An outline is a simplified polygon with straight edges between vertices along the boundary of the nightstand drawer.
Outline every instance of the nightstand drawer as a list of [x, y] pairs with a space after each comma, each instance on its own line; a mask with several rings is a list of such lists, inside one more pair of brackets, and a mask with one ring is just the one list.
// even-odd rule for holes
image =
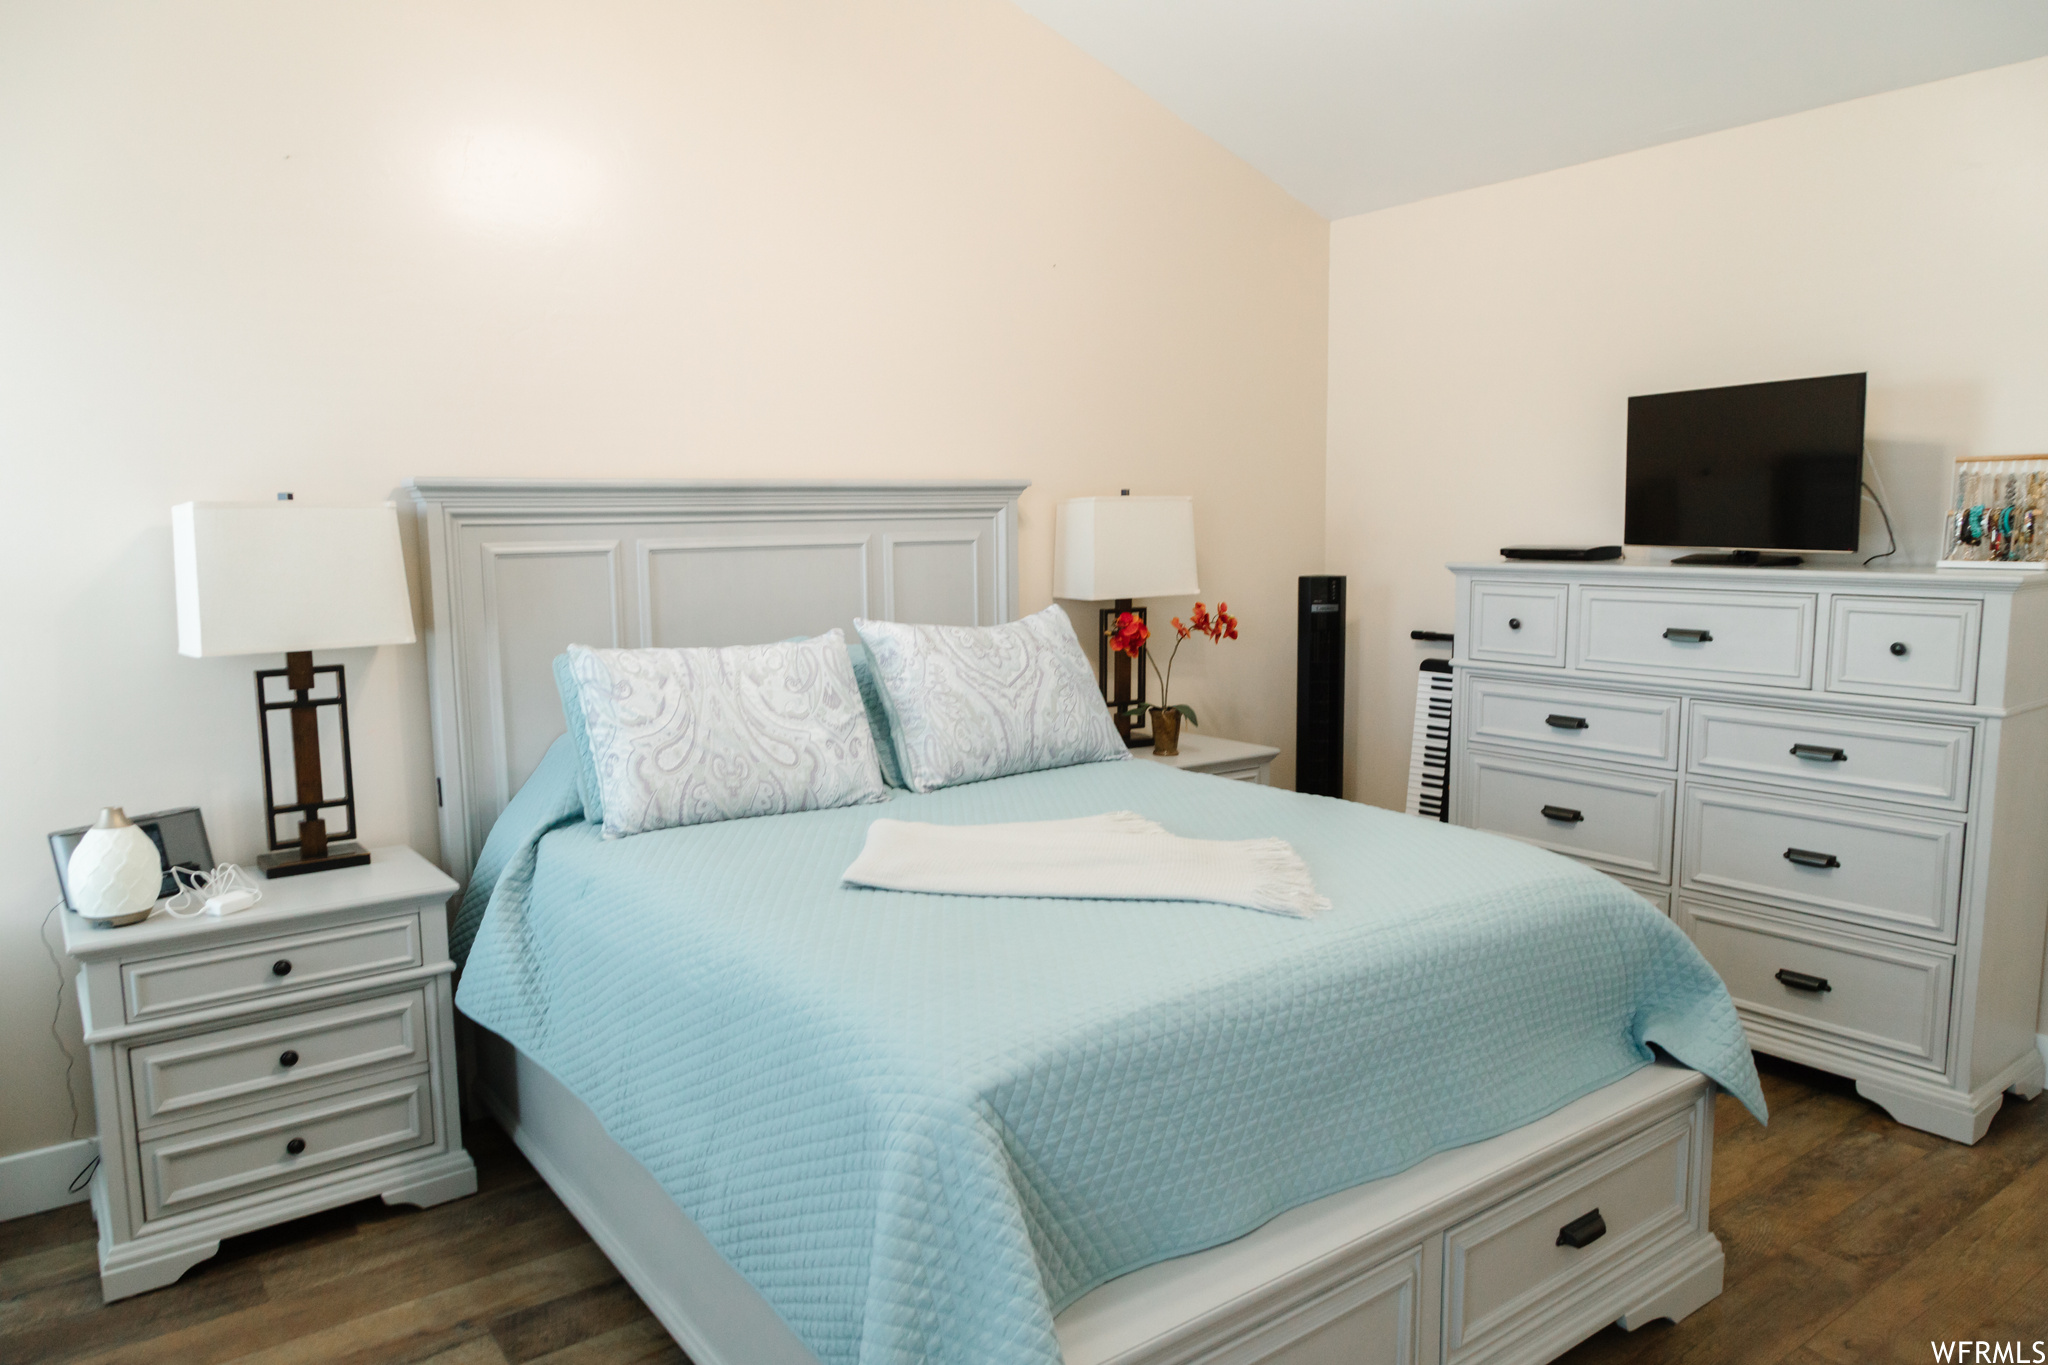
[[428, 1056], [426, 995], [421, 989], [138, 1047], [130, 1053], [137, 1124], [142, 1127], [221, 1103], [304, 1090], [311, 1085], [387, 1067], [426, 1063]]
[[122, 966], [126, 1017], [133, 1022], [273, 996], [419, 965], [422, 960], [419, 923], [413, 914], [325, 931], [260, 940], [213, 951], [136, 961]]
[[141, 1171], [146, 1219], [154, 1219], [433, 1143], [434, 1137], [430, 1076], [421, 1077], [353, 1092], [314, 1103], [141, 1144]]

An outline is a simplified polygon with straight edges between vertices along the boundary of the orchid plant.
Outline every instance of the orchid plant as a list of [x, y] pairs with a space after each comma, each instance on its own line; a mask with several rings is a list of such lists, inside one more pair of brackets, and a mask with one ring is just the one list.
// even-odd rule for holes
[[1192, 706], [1170, 703], [1170, 684], [1173, 667], [1180, 647], [1193, 636], [1202, 635], [1214, 642], [1238, 638], [1238, 620], [1228, 612], [1227, 603], [1220, 602], [1213, 614], [1202, 602], [1196, 602], [1188, 623], [1175, 616], [1170, 623], [1177, 637], [1163, 670], [1148, 649], [1150, 631], [1145, 621], [1132, 611], [1119, 613], [1108, 632], [1111, 649], [1134, 660], [1149, 661], [1160, 683], [1159, 710], [1171, 709], [1183, 716], [1190, 724], [1200, 725]]

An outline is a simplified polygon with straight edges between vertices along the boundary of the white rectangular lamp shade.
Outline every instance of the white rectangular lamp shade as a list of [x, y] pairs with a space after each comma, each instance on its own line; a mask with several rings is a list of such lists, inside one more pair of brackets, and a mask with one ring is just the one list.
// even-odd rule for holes
[[1186, 496], [1072, 498], [1059, 504], [1056, 515], [1053, 595], [1062, 598], [1091, 601], [1192, 595], [1199, 592], [1196, 571], [1193, 498]]
[[415, 634], [394, 506], [323, 507], [281, 501], [273, 503], [184, 503], [172, 508], [179, 653], [193, 657], [314, 651], [413, 642]]

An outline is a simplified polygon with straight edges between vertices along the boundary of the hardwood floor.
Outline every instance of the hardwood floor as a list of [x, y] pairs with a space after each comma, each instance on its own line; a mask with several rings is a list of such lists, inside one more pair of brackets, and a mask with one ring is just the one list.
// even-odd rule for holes
[[[425, 1211], [360, 1204], [235, 1240], [173, 1287], [106, 1306], [99, 1301], [92, 1222], [83, 1204], [0, 1225], [0, 1360], [12, 1365], [58, 1362], [216, 1362], [480, 1365], [677, 1361], [685, 1359], [508, 1141], [486, 1123], [467, 1134], [482, 1177], [477, 1196]], [[1724, 1096], [1717, 1116], [1713, 1224], [1728, 1249], [1727, 1292], [1682, 1324], [1657, 1323], [1632, 1334], [1609, 1328], [1564, 1358], [1573, 1365], [1654, 1362], [1832, 1365], [1930, 1360], [1930, 1339], [2048, 1340], [2048, 1100], [2008, 1104], [1983, 1143], [1968, 1149], [1893, 1124], [1837, 1078], [1763, 1059], [1773, 1123], [1762, 1130]]]

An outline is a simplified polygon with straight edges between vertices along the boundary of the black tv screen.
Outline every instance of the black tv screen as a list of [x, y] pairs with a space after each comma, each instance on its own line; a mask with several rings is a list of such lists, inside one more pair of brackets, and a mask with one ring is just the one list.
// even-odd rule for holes
[[1630, 397], [1624, 540], [1640, 545], [1758, 550], [1852, 551], [1858, 548], [1866, 374], [1853, 374]]

